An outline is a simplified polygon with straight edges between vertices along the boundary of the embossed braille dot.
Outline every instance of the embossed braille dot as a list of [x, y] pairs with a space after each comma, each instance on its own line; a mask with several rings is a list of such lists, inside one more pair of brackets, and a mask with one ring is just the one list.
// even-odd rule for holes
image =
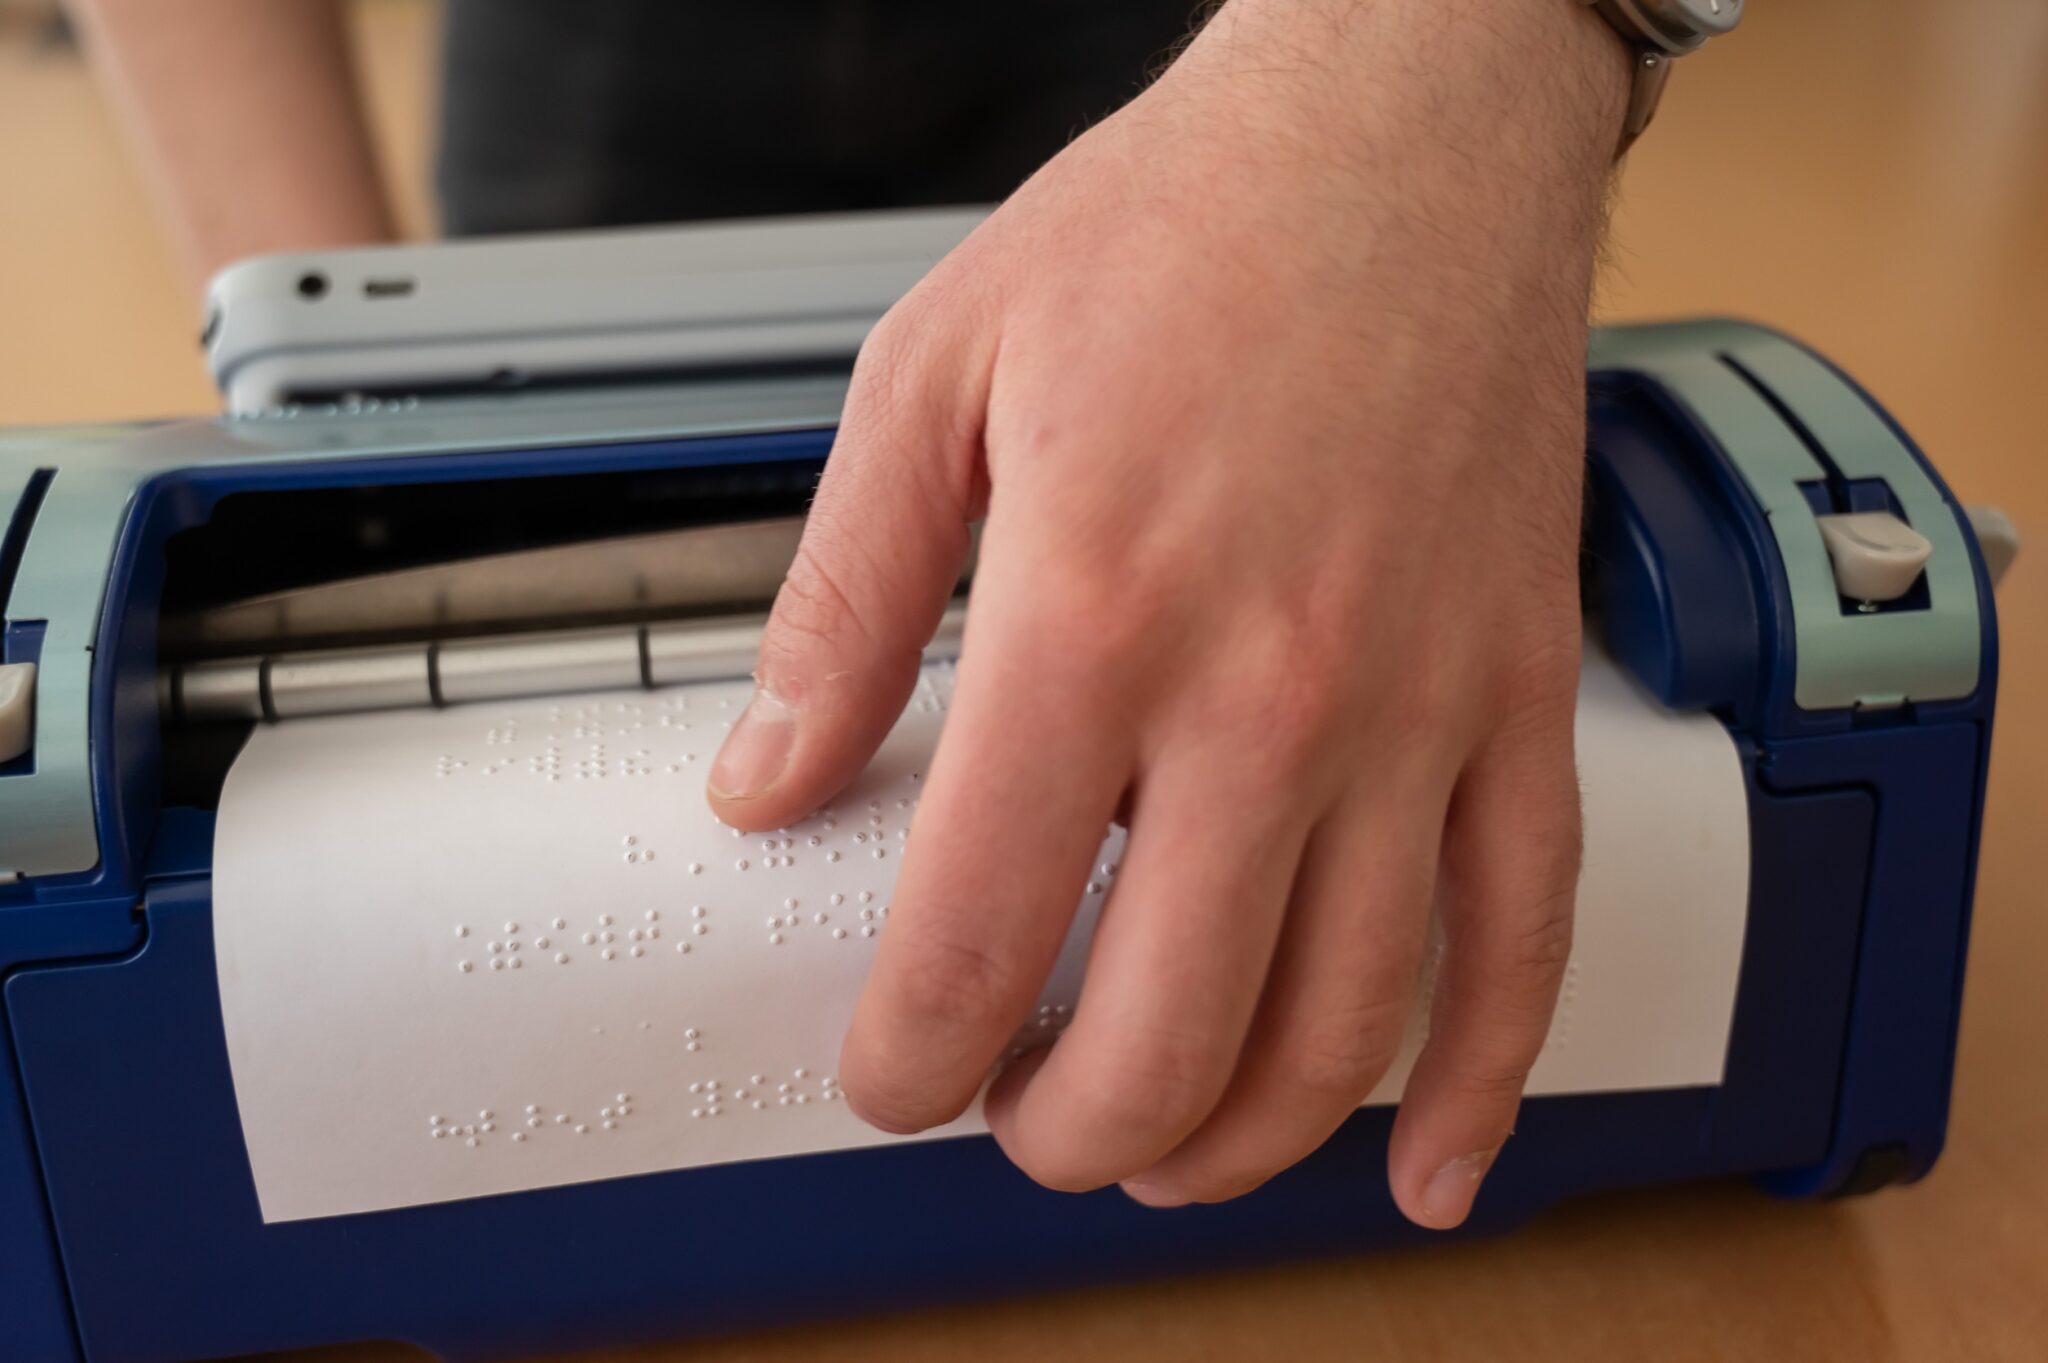
[[458, 963], [458, 970], [462, 973], [470, 973], [473, 968], [472, 963], [468, 961], [462, 961]]
[[565, 964], [569, 962], [570, 958], [566, 952], [557, 952], [554, 957], [556, 964]]
[[735, 864], [736, 869], [743, 872], [749, 869], [749, 862], [745, 859], [738, 859]]
[[602, 952], [602, 959], [609, 961], [616, 959], [616, 951], [611, 948], [605, 948]]
[[516, 940], [506, 943], [508, 952], [516, 953], [520, 948], [521, 944]]
[[689, 868], [691, 874], [701, 874], [704, 869], [702, 863], [692, 862]]
[[494, 1111], [487, 1109], [479, 1110], [479, 1120], [487, 1121], [494, 1119]]
[[844, 903], [844, 894], [835, 892], [829, 896], [828, 902], [835, 907]]
[[862, 921], [871, 921], [874, 916], [874, 910], [871, 908], [862, 908], [859, 912], [859, 916]]
[[691, 1041], [686, 1043], [685, 1049], [690, 1052], [695, 1052], [701, 1049], [701, 1043], [695, 1041]]
[[438, 1139], [445, 1138], [448, 1134], [447, 1129], [437, 1127], [432, 1132], [433, 1138]]
[[610, 927], [613, 923], [613, 916], [609, 914], [601, 914], [597, 920], [600, 927]]
[[876, 929], [872, 924], [862, 926], [861, 931], [862, 936], [870, 938], [875, 935]]
[[643, 915], [645, 920], [651, 923], [659, 921], [659, 911], [652, 909], [648, 909]]
[[574, 1130], [576, 1134], [587, 1134], [588, 1130], [588, 1125], [579, 1123], [574, 1126]]
[[1086, 887], [1086, 893], [1090, 895], [1098, 895], [1102, 893], [1103, 889], [1101, 884], [1090, 881]]
[[771, 945], [780, 945], [783, 941], [783, 936], [779, 933], [769, 933], [768, 940]]
[[465, 1143], [467, 1146], [473, 1148], [478, 1145], [478, 1141], [476, 1137], [467, 1137]]
[[781, 927], [781, 917], [772, 915], [766, 919], [766, 926], [772, 930]]
[[677, 943], [675, 948], [678, 954], [689, 954], [691, 948], [691, 944], [685, 940]]
[[526, 1124], [529, 1128], [533, 1128], [538, 1129], [544, 1125], [543, 1121], [539, 1116], [528, 1117]]
[[512, 957], [509, 963], [511, 969], [518, 969], [522, 967], [523, 962], [522, 958], [516, 957]]
[[557, 1114], [553, 1119], [556, 1124], [567, 1124], [570, 1119], [568, 1114]]
[[697, 919], [701, 919], [705, 917], [708, 911], [702, 904], [692, 906], [691, 912], [691, 916]]
[[467, 926], [458, 925], [455, 929], [455, 935], [458, 939], [468, 937], [470, 932]]
[[[655, 851], [651, 849], [647, 849], [642, 853], [643, 861], [647, 862], [651, 862], [656, 859], [656, 855]], [[639, 775], [645, 773], [635, 773]]]
[[586, 945], [592, 945], [596, 944], [597, 940], [596, 934], [592, 932], [585, 932], [582, 936], [581, 940]]
[[797, 1067], [793, 1072], [794, 1077], [800, 1080], [809, 1077], [809, 1073], [807, 1069], [802, 1067]]
[[693, 932], [697, 935], [705, 935], [709, 930], [709, 924], [702, 922], [698, 922], [693, 927]]
[[551, 944], [549, 938], [541, 937], [536, 939], [535, 944], [536, 948], [540, 950], [547, 950]]
[[846, 929], [835, 927], [832, 931], [832, 936], [834, 940], [844, 940], [848, 935]]
[[600, 1118], [610, 1118], [613, 1114], [613, 1108], [609, 1107], [603, 1107], [600, 1111]]
[[755, 1074], [749, 1077], [751, 1083], [758, 1086], [766, 1082], [765, 1076], [761, 1074]]
[[495, 1123], [491, 1121], [485, 1121], [480, 1124], [479, 1129], [485, 1133], [489, 1133], [495, 1130]]
[[792, 1086], [786, 1082], [777, 1084], [777, 1089], [778, 1093], [785, 1094], [791, 1092]]
[[864, 904], [871, 903], [874, 897], [872, 892], [864, 890], [859, 893], [859, 901]]
[[886, 854], [886, 849], [882, 847], [875, 847], [872, 852], [873, 859], [883, 859]]
[[504, 949], [504, 945], [502, 941], [493, 940], [488, 945], [488, 951], [493, 954], [498, 954], [502, 953]]
[[518, 933], [519, 927], [516, 922], [508, 922], [504, 924], [504, 932], [509, 936]]
[[644, 947], [637, 945], [630, 947], [629, 955], [636, 958], [644, 956]]
[[503, 970], [505, 963], [504, 957], [498, 957], [491, 960], [490, 965], [493, 970]]
[[699, 1038], [700, 1034], [697, 1028], [686, 1028], [684, 1032], [685, 1038], [689, 1040], [694, 1040]]
[[756, 1099], [752, 1103], [753, 1108], [757, 1110], [763, 1110], [766, 1104], [764, 1100]]
[[841, 853], [836, 850], [833, 850], [826, 853], [828, 862], [835, 863], [841, 860]]
[[808, 1094], [798, 1093], [795, 1097], [795, 1101], [800, 1105], [808, 1103], [810, 1099]]
[[629, 939], [636, 942], [644, 939], [644, 933], [642, 929], [634, 928], [629, 931]]
[[688, 1087], [688, 1091], [692, 1094], [696, 1094], [702, 1091], [702, 1086], [701, 1082], [692, 1082]]
[[566, 919], [558, 917], [552, 920], [552, 926], [557, 930], [562, 930], [566, 928], [567, 924]]
[[616, 934], [610, 931], [606, 931], [600, 934], [600, 941], [604, 943], [610, 943], [615, 940]]
[[527, 1137], [525, 1132], [514, 1132], [511, 1139], [515, 1142], [522, 1143], [526, 1141]]

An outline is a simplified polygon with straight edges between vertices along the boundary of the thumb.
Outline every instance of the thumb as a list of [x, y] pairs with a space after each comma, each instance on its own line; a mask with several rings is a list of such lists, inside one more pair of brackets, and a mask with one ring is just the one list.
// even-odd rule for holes
[[903, 709], [915, 684], [923, 651], [938, 625], [969, 548], [968, 522], [980, 497], [980, 429], [984, 395], [962, 379], [965, 346], [943, 346], [934, 327], [906, 340], [900, 305], [872, 332], [857, 361], [841, 423], [795, 557], [768, 619], [755, 674], [756, 690], [711, 767], [707, 790], [715, 815], [732, 826], [753, 830], [780, 828], [803, 817], [840, 790], [864, 767]]

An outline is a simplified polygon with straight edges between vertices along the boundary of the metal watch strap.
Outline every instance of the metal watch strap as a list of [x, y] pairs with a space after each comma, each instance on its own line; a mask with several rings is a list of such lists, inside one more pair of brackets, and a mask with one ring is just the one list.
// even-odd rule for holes
[[1686, 0], [1580, 0], [1599, 14], [1632, 49], [1633, 74], [1629, 102], [1617, 156], [1624, 155], [1653, 118], [1666, 85], [1672, 59], [1699, 48], [1712, 36], [1733, 27], [1741, 15], [1744, 0], [1706, 0], [1705, 6]]

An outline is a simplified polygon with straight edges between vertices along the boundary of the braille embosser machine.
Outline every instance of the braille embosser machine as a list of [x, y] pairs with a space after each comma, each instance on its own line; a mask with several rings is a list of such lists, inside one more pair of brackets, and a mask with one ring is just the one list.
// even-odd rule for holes
[[[362, 1340], [405, 1340], [451, 1358], [491, 1357], [1418, 1241], [1386, 1193], [1385, 1150], [1398, 1075], [1314, 1157], [1237, 1202], [1157, 1213], [1120, 1195], [1046, 1192], [1012, 1169], [972, 1115], [927, 1140], [886, 1139], [851, 1118], [830, 1071], [837, 1029], [877, 937], [950, 681], [951, 630], [874, 771], [804, 825], [743, 839], [709, 819], [701, 786], [830, 443], [851, 359], [869, 324], [976, 220], [943, 211], [333, 253], [244, 262], [214, 284], [204, 346], [228, 406], [220, 419], [0, 433], [0, 1359], [141, 1363]], [[1853, 380], [1797, 341], [1735, 321], [1608, 328], [1592, 344], [1585, 584], [1591, 649], [1580, 718], [1589, 846], [1572, 975], [1522, 1117], [1467, 1231], [1498, 1230], [1581, 1191], [1739, 1172], [1793, 1197], [1851, 1194], [1924, 1175], [1943, 1143], [1997, 669], [1991, 581], [2013, 541], [1996, 513], [1965, 514], [1913, 440]], [[1018, 1045], [1054, 1039], [1069, 1016], [1091, 908], [1082, 906], [1074, 947]], [[1091, 904], [1113, 893], [1117, 834], [1109, 830]]]

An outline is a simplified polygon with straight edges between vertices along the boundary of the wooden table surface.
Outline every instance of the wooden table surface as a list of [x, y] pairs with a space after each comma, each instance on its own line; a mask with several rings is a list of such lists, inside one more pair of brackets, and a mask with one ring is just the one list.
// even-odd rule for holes
[[[1950, 1145], [1941, 1166], [1922, 1185], [1838, 1204], [1785, 1204], [1731, 1183], [1588, 1198], [1497, 1241], [588, 1356], [581, 1363], [672, 1360], [1243, 1359], [1791, 1360], [2048, 1359], [2048, 1067], [2041, 1058], [2048, 979], [2048, 913], [2041, 886], [2048, 821], [2048, 132], [2048, 6], [2037, 0], [1777, 0], [1758, 5], [1739, 35], [1678, 73], [1659, 123], [1626, 167], [1600, 309], [1610, 319], [1715, 312], [1765, 319], [1817, 344], [1866, 383], [1921, 441], [1963, 499], [2001, 504], [2037, 541], [2002, 587], [2003, 681]], [[212, 399], [193, 346], [194, 308], [103, 109], [73, 58], [35, 56], [0, 9], [0, 424], [204, 411]], [[411, 223], [420, 223], [430, 23], [408, 0], [375, 0], [357, 15], [375, 111]], [[361, 1362], [388, 1352], [347, 1350], [321, 1357]]]

